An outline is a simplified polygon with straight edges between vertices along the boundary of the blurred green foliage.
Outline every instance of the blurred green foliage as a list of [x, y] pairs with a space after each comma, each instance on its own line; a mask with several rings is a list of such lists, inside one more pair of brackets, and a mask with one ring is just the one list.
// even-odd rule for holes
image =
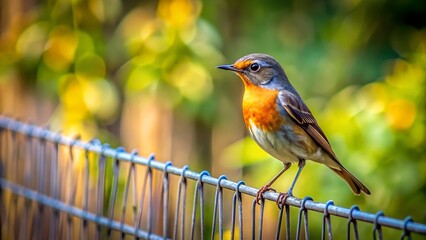
[[[353, 196], [347, 185], [324, 166], [308, 163], [295, 190], [297, 196], [311, 195], [317, 201], [334, 200], [336, 204], [347, 206], [355, 204], [368, 211], [384, 210], [387, 215], [401, 218], [410, 214], [418, 221], [426, 221], [426, 168], [425, 90], [426, 66], [426, 1], [286, 1], [228, 1], [168, 0], [133, 2], [92, 0], [88, 1], [21, 1], [1, 2], [0, 43], [0, 112], [33, 119], [40, 124], [50, 123], [53, 127], [71, 134], [78, 132], [86, 138], [98, 136], [104, 141], [129, 147], [145, 146], [147, 151], [167, 151], [159, 156], [160, 160], [173, 159], [176, 165], [190, 164], [195, 170], [210, 169], [215, 177], [226, 172], [235, 181], [242, 177], [248, 184], [259, 188], [281, 168], [280, 163], [267, 155], [248, 138], [243, 125], [240, 106], [242, 85], [236, 76], [217, 71], [214, 65], [231, 62], [243, 55], [254, 52], [263, 52], [274, 56], [284, 67], [291, 81], [305, 99], [328, 137], [341, 161], [370, 188], [373, 196]], [[294, 177], [294, 167], [275, 184], [276, 190], [285, 191]], [[150, 149], [149, 141], [159, 143]]]

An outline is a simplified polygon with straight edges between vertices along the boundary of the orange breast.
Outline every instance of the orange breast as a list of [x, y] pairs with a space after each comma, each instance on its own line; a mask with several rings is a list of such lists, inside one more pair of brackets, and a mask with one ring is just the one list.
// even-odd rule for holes
[[245, 84], [245, 91], [243, 99], [243, 113], [245, 122], [247, 127], [250, 127], [252, 122], [259, 128], [265, 131], [270, 131], [279, 129], [282, 124], [284, 123], [284, 119], [280, 115], [277, 108], [277, 101], [278, 91], [274, 90], [266, 89], [252, 85]]

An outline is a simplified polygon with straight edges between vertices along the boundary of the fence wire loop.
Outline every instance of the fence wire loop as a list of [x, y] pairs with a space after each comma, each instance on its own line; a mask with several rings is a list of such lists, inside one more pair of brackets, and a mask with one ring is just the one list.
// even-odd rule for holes
[[[138, 156], [138, 151], [137, 149], [133, 149], [130, 154], [131, 154], [130, 162], [131, 164], [135, 164], [135, 157]], [[150, 158], [148, 161], [148, 168], [150, 168], [150, 164], [151, 160]]]
[[[133, 149], [130, 154], [131, 155], [130, 159], [130, 163], [133, 164], [135, 164], [135, 159], [137, 155], [138, 157], [138, 151], [137, 149]], [[150, 162], [149, 160], [148, 163]], [[149, 165], [148, 166], [149, 168]]]
[[374, 240], [376, 240], [378, 235], [378, 239], [381, 240], [383, 239], [382, 230], [381, 226], [378, 222], [379, 218], [382, 216], [384, 216], [384, 212], [382, 211], [378, 211], [375, 216], [373, 232], [373, 236]]
[[103, 145], [102, 143], [101, 149], [100, 156], [105, 157], [106, 157], [105, 152], [105, 151], [110, 149], [111, 148], [109, 144], [108, 143], [104, 143]]
[[300, 208], [300, 212], [305, 211], [307, 211], [306, 206], [305, 206], [307, 201], [313, 201], [313, 198], [309, 196], [307, 196], [303, 198], [301, 204]]
[[[104, 197], [105, 179], [106, 158], [105, 151], [109, 149], [110, 149], [110, 145], [106, 143], [102, 144], [101, 149], [99, 156], [99, 160], [98, 179], [97, 185], [98, 189], [97, 196], [97, 210], [96, 214], [98, 218], [103, 216]], [[97, 223], [96, 232], [96, 237], [94, 238], [99, 238], [101, 230], [101, 225]]]
[[235, 229], [237, 201], [238, 201], [239, 221], [239, 233], [240, 239], [242, 239], [243, 233], [243, 228], [242, 203], [242, 199], [241, 195], [240, 190], [241, 185], [245, 185], [244, 181], [240, 180], [237, 184], [234, 195], [233, 196], [232, 203], [232, 207], [231, 226], [231, 239], [234, 239], [235, 235]]
[[125, 151], [124, 147], [120, 146], [116, 148], [113, 158], [114, 158], [113, 167], [113, 177], [112, 188], [110, 196], [108, 211], [108, 216], [109, 220], [107, 232], [107, 236], [110, 236], [111, 234], [112, 229], [114, 212], [116, 199], [117, 198], [118, 184], [119, 172], [119, 168], [120, 162], [118, 158], [119, 154], [125, 152]]
[[[154, 157], [155, 156], [151, 154], [148, 159], [147, 168], [146, 168], [143, 182], [142, 186], [140, 202], [139, 203], [139, 207], [136, 206], [137, 202], [136, 195], [136, 175], [135, 177], [135, 181], [134, 186], [135, 190], [134, 194], [135, 198], [135, 210], [137, 207], [137, 212], [135, 222], [135, 229], [141, 229], [142, 227], [141, 225], [143, 212], [144, 208], [144, 203], [147, 185], [148, 183], [148, 178], [150, 181], [149, 185], [150, 183], [151, 192], [152, 188], [151, 186], [152, 184], [152, 176], [151, 161], [153, 161]], [[149, 201], [150, 206], [149, 205], [148, 212], [149, 220], [147, 221], [148, 235], [152, 234], [151, 233], [151, 212], [150, 208], [151, 208], [152, 202], [151, 194], [149, 194]], [[136, 163], [135, 158], [138, 155], [136, 154], [132, 154], [130, 160], [130, 161], [133, 167]], [[133, 153], [136, 151], [134, 150], [131, 152]]]
[[[89, 141], [87, 145], [84, 146], [85, 165], [84, 172], [84, 180], [83, 186], [84, 184], [83, 210], [88, 213], [89, 203], [89, 178], [90, 170], [89, 151], [90, 147], [98, 145], [102, 144], [101, 143], [98, 138], [93, 138], [93, 139]], [[83, 239], [87, 239], [88, 237], [88, 223], [87, 219], [83, 219], [82, 223], [82, 229], [80, 238]], [[43, 132], [47, 134], [47, 131]]]
[[[79, 134], [78, 134], [73, 137], [72, 138], [70, 144], [68, 148], [69, 162], [69, 166], [67, 166], [68, 170], [67, 175], [68, 173], [68, 182], [70, 186], [68, 192], [68, 202], [70, 205], [74, 205], [75, 198], [74, 200], [74, 198], [76, 190], [75, 191], [74, 186], [77, 185], [73, 182], [75, 181], [74, 176], [74, 154], [73, 150], [74, 146], [81, 138]], [[73, 224], [72, 220], [72, 216], [71, 214], [67, 214], [67, 226], [68, 226], [66, 234], [67, 235], [66, 240], [72, 239], [71, 235], [73, 231], [72, 230], [72, 224]]]
[[199, 178], [199, 182], [200, 184], [203, 183], [202, 177], [203, 178], [205, 176], [210, 176], [210, 173], [206, 170], [202, 171], [199, 175], [198, 180]]
[[71, 158], [72, 161], [73, 159], [73, 149], [75, 144], [79, 141], [80, 141], [81, 137], [81, 136], [82, 135], [78, 134], [74, 136], [71, 141], [68, 150], [69, 148], [69, 155]]
[[[17, 128], [14, 126], [17, 125], [18, 125], [20, 121], [20, 119], [18, 118], [14, 118], [18, 121], [10, 121], [6, 124], [6, 128], [11, 129]], [[40, 130], [42, 129], [41, 127]]]
[[[153, 226], [152, 219], [153, 193], [153, 177], [152, 162], [155, 161], [155, 154], [152, 153], [148, 158], [147, 166], [144, 181], [143, 183], [141, 197], [139, 205], [139, 210], [135, 222], [136, 228], [140, 228], [141, 227], [143, 208], [146, 191], [147, 186], [147, 184], [149, 188], [148, 193], [149, 193], [148, 198], [149, 202], [148, 209], [148, 220], [147, 222], [148, 236], [150, 236], [152, 231], [152, 224]], [[134, 185], [136, 188], [136, 178], [135, 181]], [[134, 159], [132, 159], [133, 163], [136, 163]], [[135, 199], [136, 197], [136, 192], [135, 194]], [[135, 207], [135, 212], [136, 210], [136, 205]]]
[[301, 204], [298, 217], [297, 228], [296, 235], [296, 239], [300, 239], [300, 235], [302, 220], [303, 218], [304, 223], [305, 239], [309, 239], [309, 235], [308, 218], [308, 210], [307, 210], [305, 205], [307, 201], [313, 201], [313, 198], [309, 196], [305, 196], [307, 197], [304, 197], [301, 203]]
[[198, 195], [200, 195], [199, 199], [200, 207], [200, 217], [201, 225], [200, 229], [201, 231], [200, 236], [202, 240], [204, 237], [204, 198], [203, 177], [206, 176], [210, 176], [210, 174], [208, 171], [204, 170], [199, 174], [197, 182], [195, 188], [193, 204], [192, 218], [191, 225], [191, 235], [190, 240], [194, 239], [196, 220], [197, 207], [197, 203]]
[[181, 174], [182, 180], [183, 178], [186, 182], [186, 174], [185, 176], [187, 170], [188, 171], [189, 170], [189, 166], [187, 165], [186, 165], [182, 168], [182, 173]]
[[328, 200], [325, 205], [323, 217], [322, 224], [322, 237], [321, 239], [325, 240], [325, 233], [327, 227], [328, 239], [332, 240], [333, 239], [332, 232], [331, 218], [330, 217], [329, 208], [330, 206], [334, 206], [334, 202], [332, 200]]
[[[137, 228], [136, 223], [136, 213], [135, 215], [136, 207], [136, 191], [135, 180], [136, 182], [135, 169], [134, 158], [138, 155], [138, 151], [134, 148], [130, 154], [131, 155], [130, 160], [130, 164], [124, 188], [124, 194], [122, 203], [121, 214], [121, 223], [122, 227], [124, 227], [126, 216], [126, 212], [127, 208], [129, 191], [131, 183], [133, 186], [133, 203], [132, 207], [133, 219], [132, 225], [136, 226], [135, 227], [135, 232]], [[124, 235], [121, 236], [124, 237]]]
[[[62, 137], [61, 132], [62, 131], [57, 131], [59, 132], [55, 132], [53, 148], [54, 152], [52, 153], [51, 168], [51, 192], [52, 198], [57, 199], [59, 199], [58, 189], [59, 183], [58, 184], [59, 179], [58, 174], [58, 163], [59, 147], [59, 143]], [[59, 219], [59, 215], [60, 211], [57, 209], [52, 209], [53, 215], [51, 219], [51, 226], [49, 234], [49, 238], [52, 239], [58, 238], [57, 235], [57, 227], [56, 223]]]
[[401, 240], [406, 239], [406, 238], [410, 240], [412, 239], [411, 237], [411, 233], [408, 229], [408, 223], [414, 222], [413, 221], [413, 220], [411, 216], [407, 216], [404, 220], [403, 225], [403, 232], [400, 238]]
[[163, 204], [163, 210], [162, 208], [163, 214], [163, 234], [164, 238], [166, 238], [168, 233], [168, 223], [169, 203], [169, 175], [168, 168], [173, 165], [171, 161], [169, 161], [165, 163], [164, 167], [162, 192]]
[[58, 130], [60, 131], [55, 132], [55, 135], [54, 140], [57, 145], [60, 141], [62, 137], [62, 130]]
[[[92, 146], [100, 145], [101, 143], [99, 139], [98, 138], [94, 138], [90, 140], [87, 145], [84, 146], [84, 149], [87, 154], [88, 154], [89, 151]], [[42, 136], [43, 139], [45, 139], [45, 135], [44, 137]], [[42, 132], [45, 134], [48, 132]]]
[[245, 182], [241, 180], [237, 183], [236, 189], [235, 192], [236, 190], [235, 194], [240, 195], [241, 195], [240, 191], [240, 187], [243, 185], [245, 185]]
[[167, 161], [164, 165], [164, 177], [168, 175], [168, 168], [173, 165], [171, 161]]
[[[39, 140], [46, 141], [46, 137], [48, 133], [49, 130], [48, 127], [43, 127], [45, 128], [40, 128], [39, 131], [41, 132], [40, 135], [41, 139]], [[17, 132], [13, 132], [11, 133], [15, 133]]]
[[[260, 204], [259, 222], [259, 228], [258, 239], [262, 239], [263, 237], [263, 226], [264, 214], [265, 200], [262, 196], [262, 200]], [[257, 204], [258, 204], [257, 200], [256, 203]]]
[[153, 160], [154, 162], [155, 158], [155, 154], [150, 154], [150, 156], [148, 158], [147, 166], [151, 171], [151, 165]]
[[215, 232], [216, 228], [216, 224], [217, 214], [219, 214], [219, 239], [223, 239], [223, 221], [222, 223], [223, 215], [222, 217], [223, 211], [223, 202], [222, 189], [221, 184], [222, 180], [227, 180], [227, 178], [225, 175], [221, 175], [218, 179], [215, 196], [214, 205], [213, 215], [212, 228], [211, 239], [214, 239]]
[[185, 224], [186, 200], [186, 186], [187, 182], [185, 173], [189, 170], [189, 165], [185, 165], [182, 169], [181, 175], [178, 186], [177, 195], [177, 200], [176, 202], [174, 224], [173, 239], [178, 239], [178, 228], [179, 224], [178, 220], [181, 206], [182, 204], [181, 225], [181, 239], [184, 239], [185, 231], [184, 232], [185, 228], [184, 229]]
[[[258, 205], [258, 201], [257, 203], [256, 198], [254, 198], [252, 202], [251, 211], [252, 209], [251, 216], [251, 235], [254, 240], [255, 233], [255, 229], [256, 211], [256, 206]], [[262, 198], [261, 197], [261, 203], [263, 207], [263, 205], [264, 199]], [[262, 217], [259, 218], [262, 219]]]
[[120, 162], [119, 155], [125, 152], [125, 148], [121, 146], [117, 147], [116, 149], [113, 157], [116, 164], [120, 164], [118, 163]]
[[227, 180], [227, 177], [225, 175], [221, 175], [218, 179], [217, 185], [217, 189], [221, 189], [222, 188], [221, 183], [222, 180]]
[[[137, 228], [139, 227], [142, 219], [143, 204], [143, 200], [145, 196], [147, 180], [149, 180], [149, 188], [148, 193], [149, 193], [148, 197], [149, 201], [148, 210], [148, 215], [147, 228], [148, 236], [150, 236], [152, 232], [153, 218], [152, 216], [153, 212], [153, 176], [152, 163], [155, 159], [155, 154], [150, 154], [149, 158], [148, 159], [147, 167], [145, 177], [146, 177], [141, 195], [141, 202], [139, 206], [140, 212], [140, 214], [137, 219], [137, 223], [135, 222], [137, 225], [136, 229]], [[135, 177], [135, 183], [134, 181], [135, 191], [134, 195], [135, 197], [135, 213], [136, 211], [136, 176]], [[135, 161], [133, 158], [133, 162], [135, 163]]]
[[347, 239], [350, 240], [351, 236], [351, 225], [353, 225], [355, 235], [355, 239], [357, 240], [359, 239], [359, 235], [358, 230], [357, 221], [353, 216], [354, 211], [360, 211], [359, 207], [356, 205], [354, 205], [350, 208], [349, 213], [347, 227]]
[[164, 169], [165, 171], [164, 172], [168, 173], [168, 168], [173, 165], [171, 161], [167, 161], [164, 165]]

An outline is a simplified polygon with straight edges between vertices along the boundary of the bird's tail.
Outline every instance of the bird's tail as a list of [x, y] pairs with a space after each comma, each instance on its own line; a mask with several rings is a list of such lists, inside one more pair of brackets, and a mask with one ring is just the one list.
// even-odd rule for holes
[[340, 166], [340, 169], [330, 168], [331, 169], [346, 181], [351, 188], [354, 193], [358, 195], [362, 192], [361, 191], [368, 195], [370, 195], [371, 194], [367, 187], [359, 180], [346, 169], [342, 166]]

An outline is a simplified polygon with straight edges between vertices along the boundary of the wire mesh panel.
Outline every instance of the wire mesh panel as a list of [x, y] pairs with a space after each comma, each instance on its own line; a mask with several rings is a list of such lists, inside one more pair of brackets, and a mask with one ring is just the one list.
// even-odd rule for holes
[[[357, 206], [346, 208], [335, 206], [333, 202], [319, 203], [308, 197], [301, 199], [290, 197], [284, 199], [285, 205], [275, 206], [279, 194], [271, 192], [264, 193], [265, 199], [258, 205], [254, 199], [257, 189], [247, 186], [241, 181], [237, 183], [227, 180], [226, 176], [213, 177], [206, 171], [199, 173], [189, 170], [188, 166], [181, 167], [173, 166], [171, 162], [164, 163], [156, 160], [154, 156], [144, 157], [139, 156], [136, 150], [127, 153], [122, 147], [114, 149], [96, 139], [87, 142], [81, 141], [78, 137], [70, 138], [43, 128], [23, 123], [4, 117], [0, 117], [0, 215], [1, 239], [117, 239], [134, 238], [153, 239], [202, 239], [206, 238], [233, 239], [251, 238], [258, 239], [307, 239], [311, 237], [325, 239], [358, 239], [361, 232], [363, 237], [367, 231], [372, 239], [382, 239], [387, 236], [410, 239], [412, 235], [421, 238], [426, 237], [426, 225], [414, 222], [411, 218], [397, 219], [385, 216], [381, 211], [374, 214], [361, 211]], [[311, 225], [321, 225], [321, 231], [311, 231]]]

